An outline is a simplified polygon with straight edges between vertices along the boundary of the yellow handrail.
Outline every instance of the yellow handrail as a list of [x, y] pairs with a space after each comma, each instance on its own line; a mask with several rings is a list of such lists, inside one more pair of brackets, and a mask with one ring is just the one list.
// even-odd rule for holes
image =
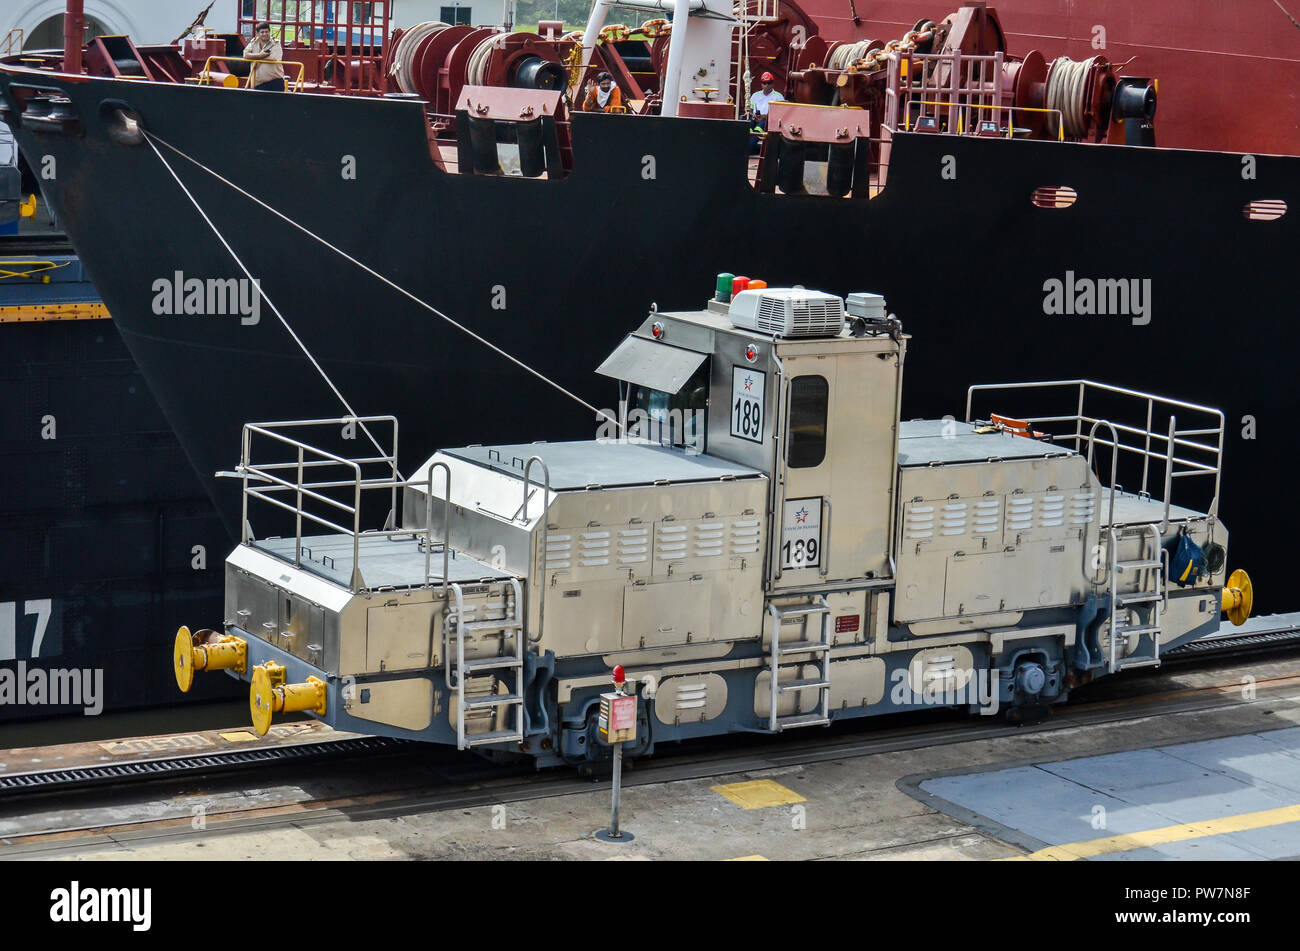
[[[0, 261], [0, 280], [12, 278], [31, 278], [40, 276], [42, 283], [49, 283], [50, 279], [46, 272], [59, 269], [67, 266], [72, 262], [65, 262], [41, 261], [33, 260], [31, 261]], [[24, 268], [28, 270], [12, 270], [12, 268]]]
[[[254, 68], [250, 68], [246, 88], [252, 88], [252, 81], [256, 73], [256, 65], [277, 65], [297, 67], [297, 78], [288, 88], [294, 92], [301, 92], [303, 85], [304, 64], [296, 61], [261, 59], [249, 59], [245, 57], [217, 56], [210, 56], [199, 74], [198, 81], [200, 85], [209, 85], [212, 80], [211, 67], [214, 62], [243, 62], [254, 64]], [[238, 79], [232, 74], [226, 74], [233, 78]]]
[[17, 44], [17, 51], [21, 54], [24, 42], [24, 32], [23, 28], [12, 28], [8, 32], [4, 40], [4, 55], [10, 55], [14, 50], [14, 43], [16, 38]]
[[[958, 103], [939, 101], [914, 100], [908, 102], [924, 106], [931, 106], [963, 109], [967, 108], [1035, 112], [1055, 114], [1058, 120], [1058, 141], [1064, 141], [1064, 125], [1061, 110], [1037, 107], [1002, 106], [1001, 105], [970, 103]], [[905, 131], [910, 131], [910, 110], [905, 115]], [[1007, 138], [1012, 138], [1013, 128], [1009, 126]]]

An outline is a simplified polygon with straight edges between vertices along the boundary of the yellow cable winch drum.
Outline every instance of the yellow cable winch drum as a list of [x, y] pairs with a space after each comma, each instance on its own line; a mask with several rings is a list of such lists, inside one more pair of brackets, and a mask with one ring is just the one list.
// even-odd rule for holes
[[250, 711], [255, 732], [263, 737], [269, 731], [274, 714], [307, 711], [320, 715], [326, 714], [326, 683], [315, 676], [308, 676], [305, 682], [289, 684], [285, 683], [285, 667], [273, 662], [267, 662], [254, 668], [249, 695]]
[[173, 669], [176, 681], [181, 692], [188, 692], [193, 684], [194, 674], [194, 665], [193, 638], [187, 626], [182, 625], [177, 632], [174, 643], [174, 665]]
[[247, 644], [241, 638], [207, 629], [192, 635], [187, 626], [181, 626], [176, 633], [173, 654], [173, 670], [179, 689], [183, 692], [188, 692], [193, 684], [194, 675], [197, 671], [230, 669], [243, 674], [246, 668]]
[[1253, 609], [1253, 587], [1250, 577], [1244, 569], [1237, 569], [1231, 575], [1221, 594], [1222, 609], [1233, 625], [1240, 626], [1250, 617]]
[[274, 692], [276, 686], [283, 681], [283, 668], [278, 665], [259, 665], [254, 670], [250, 688], [250, 711], [255, 732], [260, 736], [266, 736], [272, 723], [275, 699]]

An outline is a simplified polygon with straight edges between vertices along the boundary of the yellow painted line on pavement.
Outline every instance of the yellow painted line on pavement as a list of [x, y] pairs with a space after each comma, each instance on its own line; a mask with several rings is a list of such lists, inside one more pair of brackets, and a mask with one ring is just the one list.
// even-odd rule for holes
[[235, 732], [227, 732], [218, 734], [221, 738], [229, 742], [246, 742], [255, 741], [259, 739], [256, 735], [247, 731], [239, 731]]
[[1022, 856], [1010, 857], [1001, 861], [1071, 861], [1195, 839], [1280, 825], [1300, 821], [1300, 804], [1232, 816], [1053, 846]]
[[748, 810], [805, 802], [805, 797], [772, 780], [764, 779], [714, 786], [710, 788], [734, 803]]

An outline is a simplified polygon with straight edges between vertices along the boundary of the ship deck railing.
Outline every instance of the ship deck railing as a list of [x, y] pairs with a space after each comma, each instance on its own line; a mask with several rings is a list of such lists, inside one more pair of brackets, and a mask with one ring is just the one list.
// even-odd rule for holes
[[[250, 423], [243, 426], [241, 458], [234, 475], [242, 480], [241, 543], [267, 552], [299, 568], [313, 568], [303, 561], [312, 557], [303, 540], [320, 539], [320, 535], [304, 535], [304, 527], [328, 530], [352, 549], [346, 586], [355, 594], [368, 590], [362, 563], [363, 546], [373, 554], [375, 540], [414, 540], [425, 562], [423, 585], [447, 584], [450, 551], [445, 539], [434, 540], [431, 533], [434, 472], [446, 464], [431, 466], [424, 480], [406, 480], [397, 468], [398, 422], [394, 416], [360, 416], [325, 419]], [[345, 456], [289, 434], [297, 431], [350, 426], [355, 430], [352, 438], [374, 442], [377, 454]], [[250, 506], [255, 504], [291, 514], [294, 520], [293, 552], [286, 552], [281, 535], [264, 538], [281, 544], [260, 544], [254, 535], [250, 518]], [[424, 490], [428, 509], [423, 529], [398, 528], [399, 493], [409, 488]], [[381, 529], [362, 529], [363, 501], [387, 492], [388, 511]], [[370, 428], [391, 427], [391, 451], [384, 451]], [[442, 555], [442, 574], [438, 575], [431, 560], [436, 550]], [[444, 504], [450, 509], [450, 474], [448, 470]], [[450, 526], [450, 510], [444, 513], [444, 525]], [[280, 455], [260, 458], [274, 448]]]
[[250, 64], [247, 80], [243, 85], [248, 89], [253, 89], [253, 79], [257, 72], [257, 65], [274, 65], [296, 67], [296, 78], [285, 87], [292, 92], [301, 92], [304, 85], [304, 63], [293, 60], [252, 59], [240, 56], [209, 56], [201, 70], [188, 80], [200, 85], [212, 85], [215, 77], [221, 86], [238, 86], [238, 82], [229, 85], [226, 80], [241, 78], [230, 72], [213, 72], [213, 64], [238, 62]]
[[1163, 475], [1160, 500], [1163, 504], [1162, 533], [1170, 524], [1175, 480], [1193, 478], [1207, 479], [1212, 485], [1205, 511], [1212, 519], [1218, 516], [1225, 417], [1220, 409], [1086, 379], [1049, 381], [974, 385], [968, 389], [965, 421], [975, 423], [976, 395], [980, 395], [980, 407], [996, 407], [998, 414], [1027, 407], [1026, 394], [1040, 407], [1046, 404], [1064, 409], [1054, 414], [1036, 415], [1013, 411], [1006, 414], [1018, 424], [1025, 424], [1025, 435], [1034, 436], [1038, 425], [1048, 430], [1041, 435], [1052, 442], [1066, 444], [1092, 461], [1096, 449], [1111, 451], [1111, 505], [1113, 510], [1119, 461], [1126, 460], [1126, 472], [1138, 480], [1137, 496], [1152, 499], [1156, 474]]
[[[1006, 124], [998, 126], [997, 133], [999, 137], [1013, 138], [1017, 132], [1029, 130], [1017, 128], [1014, 124], [1015, 113], [1046, 114], [1056, 119], [1057, 135], [1058, 141], [1065, 141], [1063, 114], [1061, 109], [977, 103], [956, 103], [946, 100], [911, 99], [908, 104], [923, 107], [957, 107], [956, 133], [960, 135], [975, 131], [978, 114], [968, 117], [969, 110], [993, 110], [996, 124], [998, 112], [1007, 112]], [[911, 131], [910, 108], [904, 112], [904, 131]]]

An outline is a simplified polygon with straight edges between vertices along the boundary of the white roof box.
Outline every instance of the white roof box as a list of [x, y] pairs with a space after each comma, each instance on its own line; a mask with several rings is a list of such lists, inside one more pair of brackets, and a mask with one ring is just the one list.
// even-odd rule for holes
[[849, 294], [847, 301], [847, 312], [852, 317], [860, 317], [870, 321], [884, 321], [887, 316], [885, 301], [882, 295], [865, 292], [858, 292]]
[[781, 337], [834, 336], [842, 331], [844, 323], [844, 302], [840, 297], [827, 293], [797, 288], [767, 288], [742, 291], [735, 295], [730, 305], [730, 318], [733, 325], [740, 328]]

